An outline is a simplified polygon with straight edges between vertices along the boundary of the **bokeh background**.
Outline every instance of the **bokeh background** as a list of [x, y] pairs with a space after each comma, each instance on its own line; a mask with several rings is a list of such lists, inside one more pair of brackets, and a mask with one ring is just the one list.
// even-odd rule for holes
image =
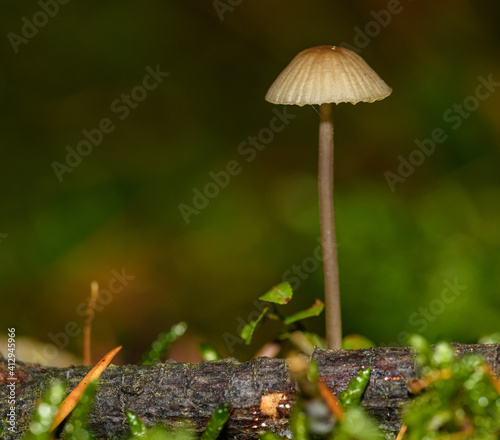
[[[407, 332], [419, 332], [434, 342], [441, 339], [471, 343], [500, 329], [500, 25], [500, 3], [472, 0], [411, 1], [407, 0], [218, 1], [72, 1], [52, 7], [51, 17], [44, 21], [41, 2], [5, 3], [0, 19], [4, 33], [0, 74], [1, 120], [0, 314], [3, 330], [15, 326], [18, 336], [38, 341], [39, 354], [64, 331], [68, 322], [82, 323], [81, 306], [89, 296], [91, 280], [97, 280], [102, 290], [114, 286], [116, 293], [100, 298], [107, 303], [96, 315], [93, 329], [94, 357], [122, 344], [119, 362], [136, 362], [153, 339], [178, 321], [187, 321], [190, 330], [172, 354], [178, 360], [196, 360], [196, 343], [211, 341], [223, 355], [246, 359], [280, 330], [272, 325], [258, 329], [251, 347], [236, 343], [231, 351], [225, 341], [256, 308], [252, 301], [282, 280], [294, 281], [295, 297], [286, 307], [292, 312], [307, 307], [323, 295], [322, 271], [314, 257], [319, 235], [317, 199], [317, 112], [311, 107], [286, 109], [296, 117], [250, 160], [237, 147], [269, 126], [275, 110], [284, 110], [264, 101], [265, 91], [298, 51], [326, 43], [355, 48], [393, 89], [393, 94], [381, 103], [335, 106], [335, 186], [344, 333], [361, 333], [379, 344], [401, 345]], [[74, 149], [85, 138], [81, 131], [96, 129], [103, 118], [110, 118], [114, 127], [79, 165], [57, 177], [53, 162], [66, 165], [67, 145]], [[242, 170], [187, 223], [178, 205], [193, 206], [193, 197], [234, 159]], [[431, 155], [390, 187], [386, 179], [418, 148], [415, 140], [429, 140], [437, 128], [444, 134]], [[142, 98], [118, 113], [116, 101], [142, 83], [149, 67], [170, 74]], [[80, 357], [82, 336], [69, 337], [63, 348]], [[307, 321], [310, 330], [324, 332], [323, 318]], [[131, 277], [122, 287], [112, 281], [117, 271]], [[47, 23], [30, 31], [26, 22]], [[478, 90], [482, 79], [491, 84]]]

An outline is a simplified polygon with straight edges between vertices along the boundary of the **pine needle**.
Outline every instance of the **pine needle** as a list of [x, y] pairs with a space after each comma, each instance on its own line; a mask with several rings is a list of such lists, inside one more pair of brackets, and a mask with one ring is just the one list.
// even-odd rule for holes
[[53, 421], [50, 431], [53, 431], [69, 414], [76, 406], [84, 392], [91, 382], [97, 380], [102, 374], [118, 351], [122, 348], [122, 346], [118, 346], [105, 355], [89, 372], [68, 396], [63, 401], [60, 405], [57, 413]]

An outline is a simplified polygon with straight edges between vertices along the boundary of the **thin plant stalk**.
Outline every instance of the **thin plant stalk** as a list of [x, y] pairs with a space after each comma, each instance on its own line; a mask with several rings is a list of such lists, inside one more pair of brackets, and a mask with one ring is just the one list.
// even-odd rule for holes
[[94, 311], [99, 289], [97, 281], [93, 281], [91, 284], [91, 294], [87, 305], [86, 316], [84, 325], [83, 338], [83, 364], [87, 366], [91, 365], [91, 332], [92, 322], [95, 312]]
[[327, 345], [329, 349], [341, 349], [342, 333], [338, 265], [337, 248], [334, 215], [334, 193], [333, 189], [334, 179], [334, 152], [332, 103], [320, 104], [319, 153], [319, 166], [318, 179], [321, 234], [325, 291], [325, 305]]

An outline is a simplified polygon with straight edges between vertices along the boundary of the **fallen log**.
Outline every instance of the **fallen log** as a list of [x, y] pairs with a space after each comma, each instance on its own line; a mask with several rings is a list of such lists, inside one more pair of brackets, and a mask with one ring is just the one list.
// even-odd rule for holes
[[[101, 378], [93, 408], [89, 417], [89, 426], [99, 438], [119, 438], [129, 433], [124, 409], [132, 410], [149, 426], [161, 424], [176, 427], [188, 418], [201, 430], [220, 403], [227, 402], [231, 404], [231, 416], [220, 438], [233, 439], [256, 439], [261, 431], [271, 430], [281, 435], [286, 434], [288, 419], [297, 389], [295, 381], [290, 377], [285, 359], [259, 358], [242, 364], [233, 359], [189, 364], [170, 361], [147, 366], [139, 365], [109, 366]], [[336, 395], [346, 388], [350, 379], [364, 367], [372, 367], [371, 379], [361, 402], [387, 433], [396, 433], [401, 425], [401, 409], [410, 396], [406, 386], [409, 379], [420, 377], [413, 350], [409, 348], [379, 348], [359, 350], [330, 350], [316, 349], [312, 357], [318, 364], [321, 379]], [[89, 370], [89, 367], [54, 368], [19, 362], [16, 366], [16, 433], [3, 432], [4, 439], [20, 439], [28, 429], [32, 411], [40, 398], [51, 384], [58, 380], [67, 382], [70, 390], [74, 388]], [[473, 353], [483, 356], [498, 375], [500, 371], [500, 345], [470, 345], [452, 344], [458, 356]], [[8, 410], [8, 372], [6, 359], [0, 358], [0, 412], [3, 426]]]

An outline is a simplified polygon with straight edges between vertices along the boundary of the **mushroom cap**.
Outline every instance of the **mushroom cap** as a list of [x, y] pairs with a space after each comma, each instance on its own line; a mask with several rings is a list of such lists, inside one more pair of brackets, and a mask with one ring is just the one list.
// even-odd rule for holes
[[312, 105], [317, 104], [349, 102], [353, 104], [360, 102], [372, 102], [383, 99], [391, 94], [392, 90], [368, 65], [360, 56], [348, 49], [337, 46], [318, 46], [300, 52], [281, 73], [268, 90], [265, 99], [273, 104], [289, 104], [302, 106], [308, 104]]

